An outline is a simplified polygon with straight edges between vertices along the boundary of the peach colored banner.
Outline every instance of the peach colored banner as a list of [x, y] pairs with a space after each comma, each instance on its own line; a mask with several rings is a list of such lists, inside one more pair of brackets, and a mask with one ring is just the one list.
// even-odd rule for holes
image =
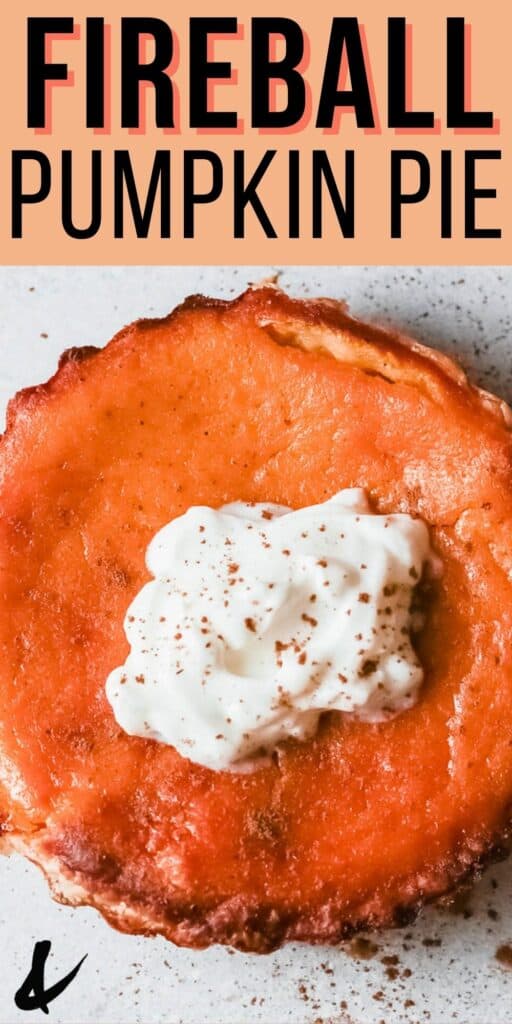
[[[512, 6], [493, 0], [454, 0], [448, 7], [439, 0], [398, 2], [388, 8], [381, 0], [360, 0], [356, 3], [250, 0], [172, 4], [163, 0], [92, 3], [88, 0], [25, 1], [6, 5], [3, 16], [1, 76], [3, 143], [0, 159], [0, 243], [2, 264], [291, 264], [510, 263], [512, 216], [512, 94], [509, 86]], [[283, 128], [253, 126], [254, 93], [265, 99], [262, 74], [251, 77], [252, 19], [277, 16], [298, 22], [304, 51], [296, 66], [298, 122]], [[156, 127], [156, 89], [149, 81], [137, 87], [142, 115], [138, 127], [122, 127], [122, 71], [121, 18], [157, 18], [163, 22], [162, 53], [170, 47], [165, 73], [171, 86], [160, 91], [160, 119], [174, 122]], [[336, 109], [331, 124], [319, 127], [322, 89], [333, 18], [357, 18], [356, 34], [362, 50], [363, 81], [356, 83], [358, 68], [345, 55], [330, 91], [358, 88], [359, 126], [352, 106]], [[205, 59], [231, 64], [231, 69], [211, 69], [206, 88], [209, 111], [232, 112], [230, 127], [191, 127], [191, 96], [205, 71], [196, 47], [190, 72], [190, 18], [234, 18], [227, 31], [211, 32], [205, 44]], [[28, 18], [69, 18], [65, 32], [49, 33], [43, 43], [46, 63], [64, 66], [65, 79], [37, 88], [37, 31], [33, 37], [31, 100], [36, 107], [45, 93], [46, 126], [28, 128], [27, 47]], [[395, 74], [400, 57], [393, 53], [395, 89], [405, 82], [405, 108], [432, 115], [433, 124], [413, 128], [388, 126], [388, 16], [405, 19], [405, 75]], [[461, 70], [447, 61], [447, 18], [465, 18], [464, 109], [488, 114], [486, 127], [450, 127], [447, 94], [456, 105]], [[268, 86], [271, 110], [283, 110], [289, 98], [286, 86], [276, 78]], [[148, 64], [157, 57], [151, 33], [141, 36], [137, 60]], [[269, 60], [279, 61], [286, 49], [278, 32], [269, 39]], [[153, 171], [156, 201], [146, 220], [143, 212]], [[243, 192], [258, 166], [262, 178], [253, 193]], [[87, 103], [95, 127], [86, 126]]]

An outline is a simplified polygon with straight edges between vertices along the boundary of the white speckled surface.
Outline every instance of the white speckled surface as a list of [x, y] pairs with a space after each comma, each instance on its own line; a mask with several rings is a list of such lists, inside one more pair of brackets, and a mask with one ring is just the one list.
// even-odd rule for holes
[[[428, 910], [414, 927], [377, 937], [370, 959], [356, 959], [345, 951], [290, 946], [270, 956], [257, 958], [217, 948], [195, 954], [166, 943], [118, 935], [93, 910], [62, 908], [51, 902], [38, 870], [20, 859], [0, 860], [0, 953], [1, 959], [0, 1024], [13, 1024], [28, 1017], [14, 1006], [13, 995], [29, 969], [34, 941], [50, 938], [54, 946], [48, 963], [47, 984], [66, 973], [85, 953], [89, 955], [75, 981], [50, 1007], [50, 1018], [36, 1011], [27, 1018], [35, 1023], [50, 1019], [55, 1024], [178, 1024], [315, 1024], [408, 1024], [457, 1022], [461, 1024], [508, 1024], [512, 1018], [512, 973], [495, 960], [496, 947], [512, 941], [512, 861], [490, 869], [472, 894], [464, 913]], [[200, 291], [229, 297], [278, 268], [7, 268], [0, 269], [0, 401], [2, 405], [18, 388], [44, 380], [54, 369], [58, 355], [66, 346], [105, 342], [124, 323], [139, 316], [164, 314], [188, 293]], [[296, 294], [322, 294], [347, 298], [354, 313], [398, 326], [456, 355], [474, 379], [512, 401], [512, 268], [286, 268], [280, 284]]]

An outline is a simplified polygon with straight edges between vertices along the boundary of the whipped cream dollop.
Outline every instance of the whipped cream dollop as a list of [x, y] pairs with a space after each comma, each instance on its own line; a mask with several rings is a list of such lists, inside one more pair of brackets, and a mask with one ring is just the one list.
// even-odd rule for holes
[[321, 504], [293, 511], [280, 505], [236, 502], [219, 508], [193, 507], [160, 530], [147, 548], [146, 564], [154, 579], [142, 588], [127, 611], [125, 630], [131, 649], [124, 665], [110, 673], [105, 689], [118, 723], [128, 734], [151, 738], [173, 746], [185, 757], [216, 770], [244, 770], [290, 736], [301, 741], [315, 732], [322, 711], [339, 711], [374, 723], [410, 707], [416, 699], [424, 674], [411, 642], [413, 590], [432, 555], [426, 524], [406, 514], [374, 515], [362, 489], [346, 489]]

